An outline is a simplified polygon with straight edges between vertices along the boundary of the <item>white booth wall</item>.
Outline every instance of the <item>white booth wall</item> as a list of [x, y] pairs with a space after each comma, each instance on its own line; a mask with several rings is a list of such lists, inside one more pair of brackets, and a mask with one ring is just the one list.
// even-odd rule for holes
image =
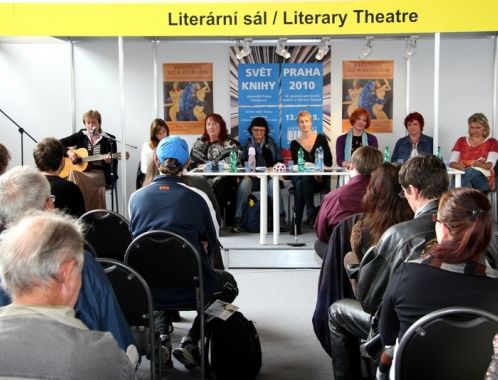
[[[81, 115], [88, 109], [97, 109], [102, 113], [102, 129], [115, 135], [118, 139], [137, 148], [118, 146], [118, 150], [130, 151], [130, 158], [120, 164], [118, 190], [121, 213], [126, 213], [127, 200], [135, 188], [135, 177], [142, 144], [147, 140], [152, 119], [163, 116], [162, 64], [177, 62], [213, 62], [213, 88], [214, 110], [230, 122], [229, 73], [229, 45], [225, 43], [172, 41], [162, 40], [157, 43], [157, 83], [154, 79], [154, 43], [144, 38], [123, 38], [124, 64], [124, 121], [121, 116], [118, 38], [83, 39], [74, 43], [74, 113], [72, 107], [71, 43], [67, 41], [49, 38], [38, 39], [18, 38], [0, 40], [0, 108], [37, 140], [50, 136], [63, 137], [82, 127]], [[475, 112], [484, 112], [492, 123], [493, 101], [494, 38], [482, 35], [468, 35], [464, 36], [442, 35], [441, 40], [441, 57], [439, 109], [439, 143], [447, 160], [456, 138], [467, 134], [467, 117]], [[410, 63], [410, 112], [417, 111], [423, 114], [426, 121], [424, 132], [433, 136], [434, 116], [434, 38], [428, 35], [418, 40], [418, 51]], [[393, 134], [377, 134], [380, 149], [388, 145], [393, 148], [397, 139], [405, 135], [403, 120], [406, 114], [406, 62], [402, 57], [405, 47], [404, 38], [376, 38], [373, 53], [369, 58], [373, 60], [395, 60], [394, 74]], [[331, 110], [332, 120], [331, 147], [334, 152], [336, 137], [341, 134], [342, 86], [342, 60], [356, 60], [364, 43], [364, 38], [332, 40], [332, 57]], [[11, 166], [21, 165], [20, 138], [17, 129], [4, 115], [0, 115], [1, 142], [7, 146], [12, 154]], [[24, 164], [33, 164], [32, 151], [35, 144], [25, 135], [24, 140]], [[185, 136], [190, 146], [197, 136]]]

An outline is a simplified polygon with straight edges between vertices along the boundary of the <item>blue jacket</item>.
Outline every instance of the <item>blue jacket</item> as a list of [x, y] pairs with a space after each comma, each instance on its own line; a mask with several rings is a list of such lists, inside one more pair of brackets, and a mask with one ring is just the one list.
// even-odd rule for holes
[[[100, 264], [95, 260], [91, 254], [85, 251], [84, 263], [82, 273], [82, 285], [79, 297], [75, 306], [76, 315], [90, 330], [107, 331], [111, 332], [121, 348], [125, 351], [130, 344], [135, 344], [133, 336], [126, 320], [121, 310], [106, 274]], [[11, 303], [11, 299], [4, 291], [0, 289], [0, 306], [5, 306]]]
[[[409, 136], [405, 136], [397, 141], [391, 158], [391, 162], [397, 162], [401, 158], [405, 163], [410, 157], [412, 149], [412, 144], [411, 140]], [[433, 155], [433, 138], [427, 135], [421, 134], [417, 148], [419, 154], [424, 154]]]
[[[181, 236], [197, 248], [201, 258], [203, 269], [205, 294], [209, 294], [217, 287], [214, 273], [208, 256], [200, 242], [207, 241], [209, 246], [214, 247], [218, 242], [217, 232], [214, 223], [216, 219], [209, 209], [207, 196], [199, 190], [186, 185], [181, 177], [173, 175], [159, 175], [148, 185], [138, 190], [131, 195], [129, 203], [130, 229], [134, 238], [145, 232], [153, 230], [168, 230]], [[155, 303], [166, 305], [182, 303], [195, 304], [195, 295], [193, 289], [178, 288], [175, 292], [168, 291], [164, 292], [158, 287], [150, 287]]]

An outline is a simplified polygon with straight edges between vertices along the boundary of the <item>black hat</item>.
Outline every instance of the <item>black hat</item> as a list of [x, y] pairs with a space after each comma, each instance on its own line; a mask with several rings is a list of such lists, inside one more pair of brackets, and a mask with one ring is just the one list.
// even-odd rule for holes
[[252, 120], [248, 129], [248, 131], [251, 135], [251, 130], [253, 126], [263, 127], [267, 130], [269, 129], [268, 124], [265, 118], [263, 117], [257, 117]]

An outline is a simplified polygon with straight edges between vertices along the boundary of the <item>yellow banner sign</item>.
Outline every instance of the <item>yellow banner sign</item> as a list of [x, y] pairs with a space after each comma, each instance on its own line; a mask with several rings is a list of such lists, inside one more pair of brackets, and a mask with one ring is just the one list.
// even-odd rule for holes
[[342, 1], [338, 0], [325, 2], [278, 2], [182, 3], [0, 3], [0, 35], [22, 36], [141, 36], [200, 37], [295, 36], [401, 34], [444, 32], [478, 32], [498, 30], [498, 0], [469, 1], [465, 0], [394, 0]]

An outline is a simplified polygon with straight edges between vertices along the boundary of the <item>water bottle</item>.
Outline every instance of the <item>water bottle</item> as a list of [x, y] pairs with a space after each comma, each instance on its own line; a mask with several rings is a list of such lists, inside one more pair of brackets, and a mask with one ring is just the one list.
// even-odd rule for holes
[[439, 159], [442, 159], [440, 160], [444, 161], [443, 153], [441, 148], [442, 147], [438, 146], [438, 151], [437, 155]]
[[323, 170], [324, 163], [323, 160], [324, 153], [323, 151], [323, 147], [319, 146], [315, 151], [315, 167], [316, 171], [322, 172]]
[[298, 172], [304, 172], [305, 167], [304, 152], [303, 148], [301, 146], [298, 151], [298, 160], [297, 164], [298, 166]]
[[391, 158], [390, 149], [387, 145], [384, 150], [384, 162], [388, 163], [392, 160], [389, 159]]
[[255, 148], [251, 146], [248, 150], [248, 161], [250, 170], [254, 172], [256, 169], [256, 152]]
[[237, 163], [238, 155], [236, 150], [234, 149], [232, 149], [230, 153], [230, 172], [237, 172]]

